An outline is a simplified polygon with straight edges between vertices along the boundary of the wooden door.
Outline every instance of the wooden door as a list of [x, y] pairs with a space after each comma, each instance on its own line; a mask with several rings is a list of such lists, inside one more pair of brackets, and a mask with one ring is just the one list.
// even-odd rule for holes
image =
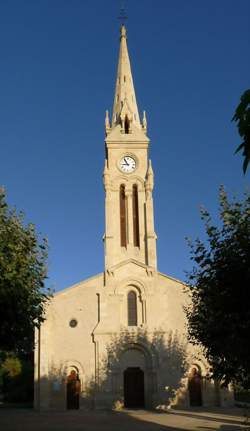
[[144, 408], [144, 372], [138, 367], [129, 367], [124, 372], [124, 403], [125, 407], [130, 408]]
[[67, 409], [79, 409], [79, 405], [80, 385], [80, 381], [76, 371], [72, 370], [70, 374], [67, 378]]
[[190, 402], [190, 406], [202, 406], [202, 389], [201, 385], [202, 379], [200, 373], [194, 368], [193, 368], [190, 374], [188, 384]]

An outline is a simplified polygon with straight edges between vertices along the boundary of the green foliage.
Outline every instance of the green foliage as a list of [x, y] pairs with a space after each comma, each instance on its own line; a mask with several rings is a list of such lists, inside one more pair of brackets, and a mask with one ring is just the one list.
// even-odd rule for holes
[[12, 378], [17, 376], [21, 374], [22, 370], [22, 366], [21, 362], [19, 358], [13, 355], [8, 355], [2, 364], [2, 370], [3, 374], [7, 374], [8, 376]]
[[2, 355], [4, 359], [0, 365], [0, 374], [1, 392], [3, 393], [4, 401], [17, 403], [32, 402], [33, 398], [33, 378], [34, 372], [33, 367], [33, 363], [29, 357], [24, 357], [21, 359], [12, 353], [6, 353]]
[[47, 292], [45, 291], [44, 282], [46, 275], [47, 242], [44, 238], [39, 244], [39, 239], [33, 224], [24, 225], [23, 213], [18, 214], [14, 209], [10, 209], [6, 203], [4, 191], [0, 189], [0, 346], [3, 351], [22, 352], [32, 351], [34, 326], [39, 324], [43, 319], [44, 306], [48, 298]]
[[237, 124], [239, 134], [242, 139], [242, 143], [238, 147], [235, 152], [236, 153], [243, 149], [243, 155], [244, 159], [243, 164], [243, 172], [246, 173], [246, 172], [250, 158], [250, 89], [244, 92], [241, 97], [240, 103], [236, 109], [235, 113], [231, 121], [235, 121]]
[[230, 203], [223, 188], [220, 188], [220, 216], [222, 227], [212, 226], [210, 214], [205, 210], [202, 211], [202, 218], [206, 225], [207, 243], [197, 239], [194, 243], [190, 243], [191, 251], [191, 259], [195, 262], [192, 272], [188, 274], [189, 291], [191, 298], [191, 305], [186, 310], [189, 328], [189, 338], [192, 343], [201, 343], [205, 348], [205, 353], [212, 366], [213, 375], [225, 384], [232, 382], [240, 384], [246, 389], [250, 389], [250, 350], [249, 345], [250, 323], [250, 309], [249, 304], [250, 292], [250, 196], [245, 193], [245, 199], [241, 201], [234, 200]]

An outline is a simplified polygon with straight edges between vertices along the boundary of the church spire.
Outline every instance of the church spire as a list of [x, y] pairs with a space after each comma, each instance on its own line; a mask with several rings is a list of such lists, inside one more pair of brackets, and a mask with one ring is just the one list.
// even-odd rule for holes
[[133, 81], [129, 57], [127, 45], [126, 30], [125, 26], [122, 24], [120, 32], [120, 48], [118, 65], [117, 76], [113, 109], [112, 122], [112, 127], [120, 123], [126, 126], [126, 122], [134, 125], [141, 129], [141, 127]]

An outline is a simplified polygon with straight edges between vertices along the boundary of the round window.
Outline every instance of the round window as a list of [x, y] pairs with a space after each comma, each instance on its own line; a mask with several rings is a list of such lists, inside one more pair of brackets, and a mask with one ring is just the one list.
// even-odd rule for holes
[[70, 327], [75, 328], [76, 327], [78, 323], [76, 319], [71, 319], [69, 323]]

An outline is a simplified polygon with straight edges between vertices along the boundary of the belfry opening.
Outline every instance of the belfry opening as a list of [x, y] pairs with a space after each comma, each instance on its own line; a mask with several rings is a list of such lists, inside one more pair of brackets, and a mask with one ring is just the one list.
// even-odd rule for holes
[[124, 128], [125, 134], [128, 134], [129, 132], [130, 125], [129, 120], [127, 115], [126, 115], [124, 123]]

